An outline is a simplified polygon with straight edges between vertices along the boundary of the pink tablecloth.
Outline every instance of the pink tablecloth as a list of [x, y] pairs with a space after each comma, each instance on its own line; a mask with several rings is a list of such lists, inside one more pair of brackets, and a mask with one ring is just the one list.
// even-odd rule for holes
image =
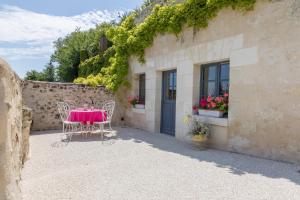
[[81, 109], [74, 109], [76, 110], [71, 110], [70, 113], [69, 117], [69, 121], [76, 122], [80, 122], [85, 124], [88, 123], [93, 124], [93, 122], [98, 122], [105, 121], [106, 119], [106, 112], [103, 110], [95, 109], [93, 110], [89, 109], [85, 110]]

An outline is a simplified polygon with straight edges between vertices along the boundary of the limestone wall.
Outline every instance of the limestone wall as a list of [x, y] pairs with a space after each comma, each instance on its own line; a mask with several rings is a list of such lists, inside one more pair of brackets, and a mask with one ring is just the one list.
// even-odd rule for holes
[[[32, 130], [42, 130], [61, 129], [62, 127], [61, 120], [58, 112], [56, 103], [60, 101], [67, 101], [75, 103], [75, 105], [79, 107], [85, 104], [89, 104], [91, 106], [93, 101], [95, 108], [98, 104], [107, 100], [116, 100], [115, 95], [107, 91], [102, 87], [90, 87], [83, 85], [79, 84], [65, 83], [55, 83], [32, 81], [23, 81], [23, 98], [24, 104], [28, 107], [32, 109], [33, 117], [33, 121]], [[121, 118], [122, 114], [122, 109], [117, 102], [115, 113], [114, 111], [113, 123], [118, 124]]]
[[22, 131], [23, 135], [22, 146], [22, 156], [21, 160], [23, 165], [28, 158], [29, 148], [29, 138], [31, 129], [32, 119], [32, 110], [29, 108], [23, 105], [22, 110]]
[[[200, 69], [202, 64], [230, 60], [230, 103], [229, 116], [226, 120], [226, 126], [220, 126], [213, 122], [214, 126], [211, 140], [217, 140], [217, 147], [227, 150], [281, 160], [296, 162], [300, 162], [300, 113], [300, 37], [300, 0], [287, 0], [265, 1], [261, 0], [256, 3], [255, 10], [245, 13], [234, 11], [230, 8], [222, 10], [215, 19], [211, 21], [208, 27], [195, 33], [192, 29], [186, 29], [178, 37], [168, 34], [156, 36], [152, 47], [146, 49], [146, 65], [141, 65], [134, 56], [130, 61], [132, 82], [134, 83], [134, 76], [140, 73], [146, 73], [146, 108], [143, 121], [128, 108], [127, 112], [130, 120], [135, 121], [139, 120], [140, 125], [153, 132], [160, 132], [160, 122], [162, 71], [172, 69], [177, 69], [176, 131], [176, 137], [180, 139], [184, 138], [187, 132], [187, 127], [183, 121], [185, 115], [192, 113], [192, 105], [199, 101], [200, 83]], [[132, 95], [136, 92], [133, 86]]]
[[31, 123], [30, 115], [24, 115], [28, 117], [23, 118], [22, 107], [21, 81], [18, 77], [10, 68], [6, 62], [0, 59], [0, 199], [19, 199], [21, 198], [19, 186], [20, 178], [20, 173], [23, 163], [26, 159], [28, 152], [29, 137], [30, 121]]

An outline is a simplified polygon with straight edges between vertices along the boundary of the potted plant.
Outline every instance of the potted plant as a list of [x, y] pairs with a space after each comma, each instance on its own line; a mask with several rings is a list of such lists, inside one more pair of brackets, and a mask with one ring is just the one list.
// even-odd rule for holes
[[224, 95], [216, 97], [209, 96], [206, 98], [201, 99], [200, 102], [198, 113], [199, 115], [203, 116], [216, 117], [218, 118], [223, 117], [224, 114], [228, 112], [228, 99], [229, 97], [228, 93], [225, 93]]
[[201, 122], [190, 116], [187, 116], [185, 120], [190, 126], [190, 130], [189, 133], [192, 137], [192, 140], [196, 142], [202, 142], [206, 141], [209, 134], [209, 129], [207, 124]]
[[199, 114], [198, 113], [199, 106], [195, 105], [192, 107], [193, 113], [195, 115]]
[[145, 105], [139, 102], [139, 98], [137, 97], [129, 97], [128, 100], [129, 104], [134, 108], [140, 109], [144, 109], [145, 107]]

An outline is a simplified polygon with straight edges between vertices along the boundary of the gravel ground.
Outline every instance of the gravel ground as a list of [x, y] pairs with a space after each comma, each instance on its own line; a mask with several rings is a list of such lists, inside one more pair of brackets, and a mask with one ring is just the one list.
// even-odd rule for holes
[[153, 134], [130, 128], [118, 129], [117, 136], [101, 142], [99, 136], [91, 136], [84, 140], [81, 136], [74, 137], [72, 141], [68, 143], [60, 142], [60, 132], [36, 132], [30, 137], [31, 157], [26, 163], [22, 173], [22, 180], [21, 184], [24, 200], [45, 200], [50, 199], [61, 200], [66, 199], [91, 200], [122, 199], [133, 200], [137, 199], [142, 200], [152, 199], [173, 200], [195, 199], [200, 200], [246, 200], [250, 199], [257, 200], [275, 200], [279, 199], [286, 200], [300, 200], [300, 166], [215, 150], [209, 150], [201, 151], [194, 146], [180, 142], [169, 136], [158, 134]]

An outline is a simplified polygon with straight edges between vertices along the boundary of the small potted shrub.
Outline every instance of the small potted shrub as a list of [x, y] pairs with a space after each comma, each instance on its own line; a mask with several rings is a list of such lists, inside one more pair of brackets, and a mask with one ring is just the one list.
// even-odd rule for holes
[[139, 98], [137, 97], [129, 97], [128, 100], [129, 104], [134, 108], [140, 109], [144, 109], [145, 107], [145, 105], [139, 102]]
[[202, 142], [206, 141], [209, 134], [209, 129], [207, 124], [201, 122], [190, 116], [187, 116], [185, 120], [190, 126], [190, 130], [189, 133], [192, 137], [192, 140], [196, 142]]
[[223, 115], [228, 113], [228, 99], [229, 97], [228, 93], [225, 93], [224, 95], [216, 97], [209, 96], [206, 98], [201, 99], [200, 102], [198, 113], [198, 114], [203, 116], [218, 117], [218, 118], [223, 117]]
[[198, 113], [199, 106], [195, 105], [192, 107], [193, 113], [195, 115], [199, 114]]

